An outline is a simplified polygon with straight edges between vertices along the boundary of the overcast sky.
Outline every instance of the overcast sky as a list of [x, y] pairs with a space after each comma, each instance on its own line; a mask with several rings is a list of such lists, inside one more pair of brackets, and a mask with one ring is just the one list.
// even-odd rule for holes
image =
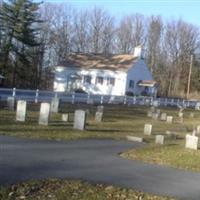
[[122, 16], [127, 15], [133, 13], [140, 13], [146, 15], [144, 16], [155, 15], [160, 15], [167, 19], [175, 18], [176, 19], [181, 18], [186, 21], [197, 25], [200, 26], [200, 0], [43, 0], [43, 2], [50, 2], [54, 3], [59, 2], [64, 2], [69, 4], [76, 8], [80, 9], [85, 8], [89, 8], [95, 6], [100, 6], [104, 8], [108, 11], [114, 16], [119, 20]]

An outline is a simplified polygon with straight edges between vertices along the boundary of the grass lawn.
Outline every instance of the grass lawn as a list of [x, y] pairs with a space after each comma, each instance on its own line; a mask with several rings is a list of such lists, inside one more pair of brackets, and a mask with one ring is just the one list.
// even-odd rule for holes
[[85, 182], [79, 181], [74, 181], [59, 180], [55, 180], [35, 181], [30, 181], [26, 183], [17, 184], [12, 186], [8, 188], [0, 188], [0, 200], [24, 200], [22, 199], [30, 200], [172, 200], [172, 198], [162, 197], [154, 196], [156, 195], [147, 194], [130, 189], [126, 189], [109, 185], [109, 186], [104, 185], [100, 184], [93, 185]]

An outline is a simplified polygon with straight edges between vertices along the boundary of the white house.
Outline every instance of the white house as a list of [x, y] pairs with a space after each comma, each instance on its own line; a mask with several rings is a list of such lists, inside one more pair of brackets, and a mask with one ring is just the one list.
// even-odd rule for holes
[[122, 95], [129, 94], [140, 95], [144, 94], [149, 95], [155, 95], [156, 91], [156, 83], [153, 79], [152, 75], [144, 61], [142, 54], [141, 46], [135, 48], [134, 55], [115, 55], [105, 56], [101, 54], [73, 54], [68, 57], [64, 62], [55, 67], [54, 91], [61, 92], [70, 92], [79, 89], [91, 94], [114, 95]]

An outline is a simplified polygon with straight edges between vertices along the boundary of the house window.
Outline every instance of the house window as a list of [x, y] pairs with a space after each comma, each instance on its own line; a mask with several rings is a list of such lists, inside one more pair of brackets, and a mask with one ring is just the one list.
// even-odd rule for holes
[[84, 83], [92, 84], [91, 83], [91, 76], [86, 75], [85, 77], [84, 75]]
[[129, 88], [134, 88], [134, 80], [130, 80], [129, 83]]
[[114, 86], [115, 84], [115, 78], [108, 77], [107, 80], [107, 85], [111, 85]]
[[96, 79], [96, 84], [100, 84], [103, 85], [103, 77], [99, 76], [97, 76]]

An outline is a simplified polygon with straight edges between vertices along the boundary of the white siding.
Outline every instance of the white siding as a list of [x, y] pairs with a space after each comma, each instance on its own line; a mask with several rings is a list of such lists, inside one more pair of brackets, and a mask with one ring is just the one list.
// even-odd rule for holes
[[[81, 88], [87, 92], [93, 94], [114, 95], [124, 95], [125, 93], [126, 83], [126, 79], [127, 75], [125, 72], [108, 70], [91, 69], [89, 70], [80, 69], [76, 69], [60, 67], [56, 67], [55, 69], [55, 73], [54, 90], [55, 91], [59, 92], [70, 91], [70, 84], [72, 84], [70, 81], [70, 75], [74, 73], [78, 74], [81, 78], [77, 86], [79, 88]], [[115, 80], [114, 86], [112, 85], [108, 85], [107, 83], [107, 79], [108, 77], [116, 79]], [[87, 83], [84, 83], [84, 76], [89, 76], [87, 75], [91, 76], [91, 84]], [[96, 84], [96, 77], [99, 77], [97, 76], [103, 77], [103, 84]]]
[[[138, 87], [137, 83], [141, 80], [153, 80], [153, 79], [152, 75], [144, 61], [145, 60], [140, 59], [134, 63], [133, 67], [128, 70], [127, 74], [126, 91], [132, 92], [136, 95], [142, 94], [141, 93], [144, 89], [144, 87]], [[133, 80], [134, 82], [134, 88], [130, 88], [129, 85], [130, 80]]]

